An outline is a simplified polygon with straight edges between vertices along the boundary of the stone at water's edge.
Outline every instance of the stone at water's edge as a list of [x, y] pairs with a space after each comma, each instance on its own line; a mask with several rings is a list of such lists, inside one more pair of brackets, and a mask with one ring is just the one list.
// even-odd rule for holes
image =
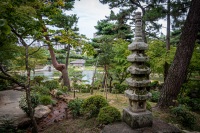
[[51, 111], [48, 106], [40, 105], [38, 105], [35, 109], [34, 117], [40, 119], [38, 118], [46, 117]]
[[129, 108], [124, 108], [123, 111], [123, 121], [132, 128], [134, 129], [139, 128], [147, 127], [151, 127], [153, 123], [152, 120], [153, 122], [153, 117], [151, 112], [147, 110], [144, 112], [140, 112], [136, 113], [132, 112]]

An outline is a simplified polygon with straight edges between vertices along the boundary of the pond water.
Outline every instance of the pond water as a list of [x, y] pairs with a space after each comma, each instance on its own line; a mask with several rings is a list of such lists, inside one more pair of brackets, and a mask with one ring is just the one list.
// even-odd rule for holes
[[[49, 71], [48, 71], [44, 70], [46, 71], [36, 71], [35, 74], [31, 73], [31, 78], [33, 78], [35, 76], [45, 76], [46, 80], [58, 79], [60, 77], [58, 76], [54, 76], [54, 72], [57, 72], [55, 70]], [[91, 84], [92, 83], [92, 79], [94, 72], [93, 70], [83, 70], [82, 73], [83, 77], [82, 80], [87, 81], [84, 83]]]
[[82, 80], [86, 80], [87, 82], [85, 83], [90, 84], [92, 83], [92, 79], [94, 72], [93, 70], [84, 70], [83, 69], [82, 74], [84, 77], [83, 76]]
[[36, 71], [35, 73], [31, 73], [31, 77], [33, 78], [35, 76], [43, 76], [48, 80], [54, 79], [54, 71]]

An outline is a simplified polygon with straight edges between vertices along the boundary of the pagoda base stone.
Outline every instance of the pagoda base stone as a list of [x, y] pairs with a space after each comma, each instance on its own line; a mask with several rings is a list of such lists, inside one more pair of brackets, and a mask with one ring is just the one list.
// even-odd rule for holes
[[135, 113], [130, 110], [129, 107], [128, 108], [124, 108], [123, 111], [123, 118], [122, 118], [124, 122], [128, 125], [133, 129], [141, 128], [146, 127], [151, 127], [153, 123], [153, 117], [151, 112], [147, 110], [145, 112], [141, 112]]

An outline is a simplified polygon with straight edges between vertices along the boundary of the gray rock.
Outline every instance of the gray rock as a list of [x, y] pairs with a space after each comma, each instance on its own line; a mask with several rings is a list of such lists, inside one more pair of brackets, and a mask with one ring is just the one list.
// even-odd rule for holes
[[51, 111], [48, 106], [40, 105], [38, 105], [35, 109], [34, 117], [39, 119], [40, 118], [47, 116]]
[[169, 124], [162, 121], [158, 119], [154, 119], [153, 122], [153, 123], [152, 127], [147, 127], [135, 129], [133, 129], [125, 123], [123, 122], [114, 123], [109, 125], [107, 125], [102, 129], [101, 133], [181, 133], [181, 131], [177, 128], [172, 125]]

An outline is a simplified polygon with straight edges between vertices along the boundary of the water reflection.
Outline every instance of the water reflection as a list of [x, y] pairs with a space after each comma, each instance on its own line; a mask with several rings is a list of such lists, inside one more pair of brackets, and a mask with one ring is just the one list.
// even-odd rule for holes
[[[47, 70], [43, 71], [36, 71], [35, 73], [31, 72], [31, 79], [33, 79], [33, 77], [38, 76], [43, 76], [47, 79], [45, 80], [50, 80], [59, 78], [59, 76], [54, 76], [54, 73], [59, 71], [54, 70], [50, 71], [45, 71]], [[83, 70], [82, 73], [83, 77], [82, 80], [87, 81], [84, 83], [91, 84], [92, 83], [92, 79], [94, 72], [93, 70]]]

